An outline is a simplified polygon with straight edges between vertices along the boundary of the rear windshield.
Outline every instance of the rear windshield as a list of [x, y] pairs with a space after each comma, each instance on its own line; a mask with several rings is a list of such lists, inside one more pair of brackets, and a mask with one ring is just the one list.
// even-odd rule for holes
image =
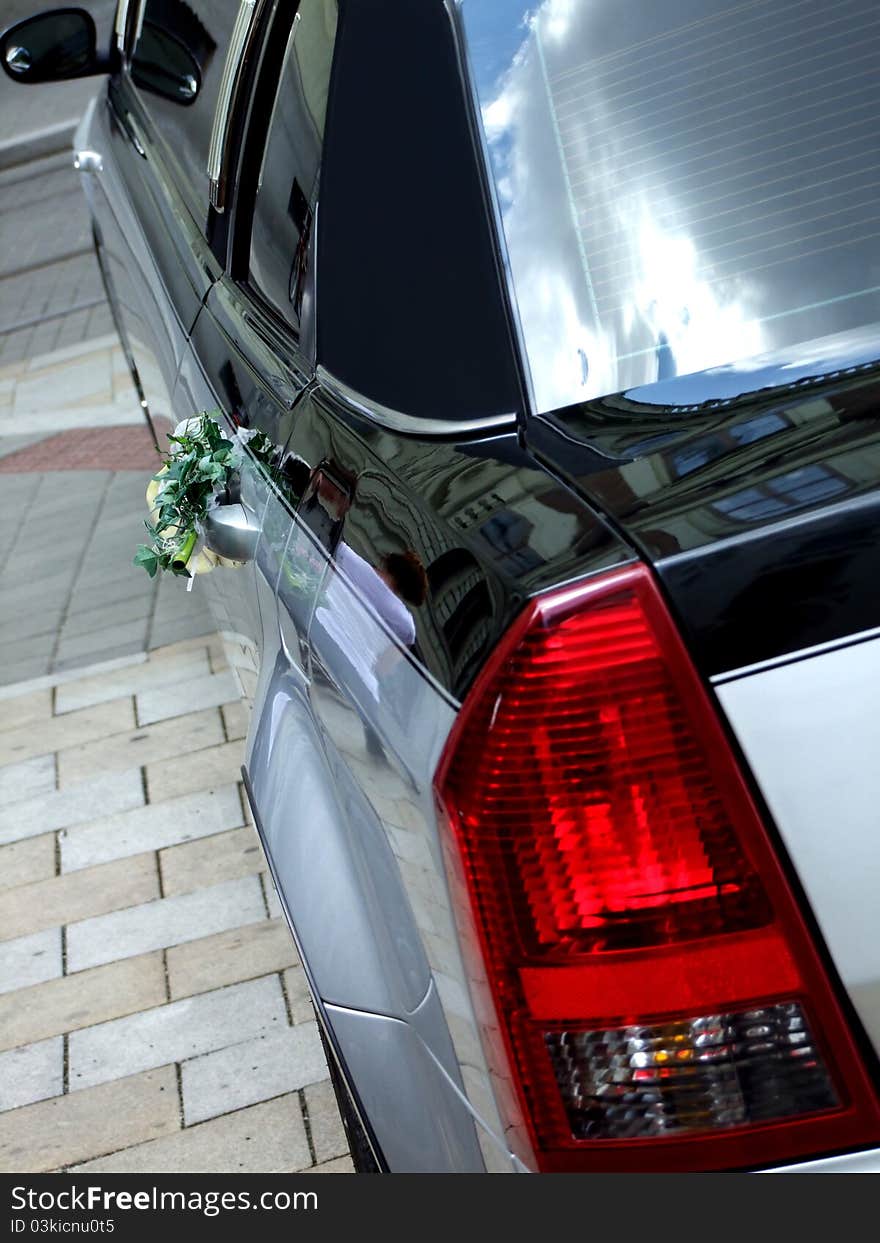
[[461, 0], [460, 9], [496, 192], [537, 410], [541, 411], [757, 356], [880, 321], [880, 6], [876, 0], [547, 0]]

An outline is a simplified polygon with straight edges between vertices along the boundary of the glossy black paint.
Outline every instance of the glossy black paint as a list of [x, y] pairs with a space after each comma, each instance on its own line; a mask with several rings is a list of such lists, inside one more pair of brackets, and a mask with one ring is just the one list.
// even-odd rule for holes
[[[112, 52], [108, 55], [98, 54], [95, 22], [88, 12], [81, 8], [66, 7], [49, 10], [18, 22], [4, 31], [0, 37], [0, 67], [14, 82], [25, 85], [72, 79], [111, 71], [118, 61]], [[13, 64], [6, 57], [17, 48], [19, 54]]]
[[530, 422], [526, 438], [536, 454], [608, 515], [621, 534], [655, 565], [703, 672], [716, 675], [880, 625], [878, 520], [880, 512], [880, 333], [815, 343], [796, 358], [767, 358], [763, 367], [724, 368], [576, 406]]
[[410, 605], [417, 630], [412, 652], [445, 691], [460, 700], [490, 651], [530, 595], [582, 575], [630, 560], [631, 552], [590, 507], [552, 477], [519, 445], [514, 432], [486, 439], [429, 441], [393, 433], [371, 422], [319, 387], [307, 394], [298, 410], [287, 448], [314, 467], [323, 462], [332, 463], [340, 475], [353, 481], [353, 498], [344, 518], [344, 540], [371, 565], [379, 567], [390, 554], [415, 553], [427, 577], [428, 591], [423, 603]]
[[[343, 522], [331, 541], [341, 538], [370, 564], [378, 567], [389, 554], [414, 553], [423, 566], [429, 587], [425, 602], [413, 607], [417, 636], [412, 654], [453, 698], [461, 699], [486, 656], [529, 596], [563, 582], [631, 559], [632, 553], [588, 503], [549, 475], [518, 442], [516, 432], [487, 438], [421, 439], [383, 429], [319, 385], [308, 386], [301, 356], [274, 337], [275, 323], [226, 280], [215, 286], [192, 334], [194, 351], [226, 415], [245, 426], [262, 429], [276, 445], [282, 474], [279, 486], [291, 515], [301, 505], [310, 473], [322, 466], [350, 492]], [[262, 545], [261, 555], [268, 556], [277, 539]]]

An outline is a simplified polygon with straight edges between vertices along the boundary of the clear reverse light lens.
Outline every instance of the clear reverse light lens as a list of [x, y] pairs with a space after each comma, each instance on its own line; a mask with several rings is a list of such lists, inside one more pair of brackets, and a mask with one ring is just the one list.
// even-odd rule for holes
[[668, 1133], [754, 1124], [837, 1106], [838, 1099], [799, 1004], [785, 1003], [760, 1009], [691, 1018], [664, 1023], [591, 1031], [544, 1032], [545, 1041], [575, 1139], [632, 1139]]

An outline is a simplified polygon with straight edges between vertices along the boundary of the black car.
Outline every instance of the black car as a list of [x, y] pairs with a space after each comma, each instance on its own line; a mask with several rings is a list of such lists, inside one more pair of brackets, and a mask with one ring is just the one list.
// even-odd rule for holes
[[674, 6], [634, 0], [120, 0], [113, 47], [98, 51], [91, 19], [77, 8], [42, 14], [4, 34], [3, 68], [23, 84], [93, 73], [106, 76], [75, 142], [108, 293], [137, 385], [153, 421], [210, 412], [228, 430], [263, 431], [272, 460], [246, 456], [238, 490], [205, 521], [207, 548], [241, 563], [205, 577], [252, 715], [244, 776], [263, 844], [305, 967], [359, 1168], [394, 1170], [674, 1170], [739, 1168], [880, 1169], [878, 880], [880, 621], [880, 136], [880, 18], [871, 0], [680, 0]]

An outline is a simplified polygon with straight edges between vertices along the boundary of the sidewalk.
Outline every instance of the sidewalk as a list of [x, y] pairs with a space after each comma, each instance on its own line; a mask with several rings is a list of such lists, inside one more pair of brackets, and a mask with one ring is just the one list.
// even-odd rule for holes
[[225, 1172], [346, 1171], [352, 1169], [308, 994], [236, 776], [243, 756], [244, 714], [217, 638], [189, 640], [106, 666], [57, 675], [34, 688], [15, 686], [0, 690], [0, 1055], [0, 1163], [1, 1171]]
[[150, 580], [131, 560], [143, 536], [144, 492], [156, 461], [117, 341], [106, 336], [0, 367], [0, 1171], [245, 1172], [352, 1169], [304, 979], [238, 784], [247, 725], [199, 583], [190, 594], [181, 579]]
[[[73, 129], [88, 101], [103, 83], [99, 76], [57, 83], [45, 83], [29, 86], [15, 83], [4, 74], [0, 74], [0, 168], [70, 145]], [[115, 0], [90, 0], [86, 6], [96, 23], [98, 47], [108, 47], [112, 34]], [[3, 0], [0, 16], [0, 31], [16, 22], [41, 12], [47, 7], [36, 0]]]
[[127, 655], [213, 631], [214, 625], [202, 591], [186, 592], [183, 580], [152, 581], [131, 562], [136, 546], [144, 539], [145, 487], [157, 461], [117, 338], [108, 336], [0, 368], [0, 633], [0, 684], [23, 680], [95, 661]]

